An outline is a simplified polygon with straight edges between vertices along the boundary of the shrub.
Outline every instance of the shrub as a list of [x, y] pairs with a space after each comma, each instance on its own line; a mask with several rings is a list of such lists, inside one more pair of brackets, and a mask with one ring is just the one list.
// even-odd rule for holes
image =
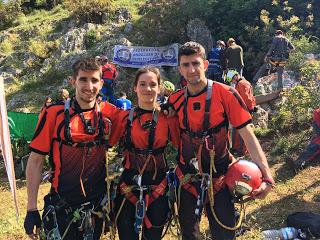
[[71, 0], [64, 0], [64, 4], [72, 13], [73, 17], [74, 17], [78, 20], [85, 22], [100, 23], [102, 23], [102, 18], [104, 13], [108, 14], [112, 13], [114, 9], [113, 4], [113, 0], [81, 0], [77, 1]]
[[20, 5], [20, 1], [16, 1], [10, 0], [8, 2], [4, 4], [0, 4], [0, 30], [8, 28], [12, 26], [14, 22], [14, 20], [16, 20], [19, 15], [23, 14]]
[[48, 57], [48, 54], [49, 50], [48, 50], [46, 42], [42, 40], [37, 40], [31, 39], [29, 45], [29, 52], [34, 54], [39, 57], [44, 59]]
[[100, 40], [100, 32], [97, 31], [93, 29], [92, 29], [86, 33], [85, 38], [85, 45], [87, 49], [92, 48], [97, 42], [98, 41]]

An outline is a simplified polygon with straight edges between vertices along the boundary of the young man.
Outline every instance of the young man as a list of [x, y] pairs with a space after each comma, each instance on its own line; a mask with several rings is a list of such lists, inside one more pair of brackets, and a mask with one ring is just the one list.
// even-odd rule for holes
[[[193, 42], [187, 42], [179, 48], [179, 70], [187, 82], [187, 91], [182, 89], [174, 93], [168, 98], [178, 116], [181, 135], [178, 163], [176, 173], [181, 185], [179, 215], [183, 240], [200, 239], [199, 224], [199, 215], [195, 214], [199, 210], [198, 200], [201, 181], [195, 179], [196, 174], [200, 174], [203, 178], [210, 174], [213, 181], [225, 174], [232, 158], [228, 150], [228, 121], [237, 128], [248, 149], [253, 161], [257, 163], [261, 169], [264, 179], [260, 187], [251, 194], [256, 198], [265, 198], [274, 182], [265, 156], [258, 141], [253, 132], [251, 125], [251, 116], [237, 91], [226, 85], [208, 80], [205, 75], [208, 65], [204, 48], [200, 44]], [[211, 232], [213, 239], [219, 239], [230, 240], [235, 238], [235, 231], [225, 229], [220, 223], [234, 228], [235, 223], [234, 206], [230, 192], [227, 188], [222, 185], [215, 190], [213, 211], [220, 222], [218, 223], [211, 210], [211, 203], [203, 204], [206, 209]], [[214, 167], [216, 171], [209, 172]]]
[[75, 88], [76, 96], [64, 102], [58, 102], [47, 107], [40, 113], [39, 121], [33, 139], [30, 144], [31, 153], [28, 161], [26, 173], [28, 201], [27, 206], [27, 213], [24, 224], [26, 232], [31, 238], [36, 239], [41, 223], [40, 217], [37, 205], [37, 198], [45, 156], [49, 154], [49, 162], [51, 166], [51, 191], [44, 199], [44, 209], [42, 218], [43, 232], [50, 239], [59, 239], [64, 235], [64, 239], [99, 239], [102, 231], [103, 219], [92, 213], [101, 211], [101, 202], [106, 192], [106, 182], [105, 153], [106, 139], [110, 130], [109, 118], [114, 123], [119, 110], [107, 103], [103, 105], [96, 104], [96, 98], [103, 84], [101, 66], [99, 62], [93, 58], [86, 58], [77, 61], [73, 66], [73, 75], [71, 79], [71, 84]]
[[265, 57], [265, 63], [269, 60], [272, 65], [276, 67], [278, 78], [277, 77], [278, 83], [277, 89], [282, 91], [283, 87], [283, 75], [285, 66], [287, 61], [289, 57], [290, 52], [294, 50], [295, 48], [291, 42], [285, 37], [282, 30], [277, 30], [275, 33], [275, 37], [274, 37], [271, 45]]
[[[239, 73], [238, 72], [234, 70], [229, 70], [226, 76], [226, 81], [231, 83], [231, 87], [232, 86], [236, 89], [243, 100], [247, 108], [251, 114], [253, 113], [255, 108], [256, 104], [255, 98], [253, 94], [253, 90], [252, 86], [249, 81], [247, 81], [244, 77], [240, 77]], [[234, 153], [238, 156], [242, 156], [247, 154], [248, 152], [244, 143], [238, 132], [235, 128], [232, 128], [231, 139], [231, 147], [232, 153]]]

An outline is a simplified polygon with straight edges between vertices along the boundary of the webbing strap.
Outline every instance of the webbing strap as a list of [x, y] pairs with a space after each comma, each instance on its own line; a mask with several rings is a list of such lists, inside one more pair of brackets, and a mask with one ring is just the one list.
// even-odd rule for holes
[[[147, 193], [145, 196], [146, 200], [146, 210], [156, 199], [165, 194], [165, 192], [167, 184], [167, 179], [166, 177], [157, 185], [152, 185], [151, 189], [152, 187], [151, 193]], [[129, 186], [125, 183], [123, 181], [120, 185], [120, 190], [123, 195], [124, 193], [125, 198], [135, 206], [138, 200], [138, 198], [131, 192], [138, 186]], [[147, 214], [145, 214], [143, 221], [147, 229], [149, 229], [153, 227], [153, 225], [147, 216]]]
[[[64, 107], [64, 120], [65, 126], [64, 133], [65, 141], [71, 144], [71, 145], [74, 144], [71, 137], [70, 118], [70, 109], [72, 102], [73, 97], [72, 99], [69, 99], [65, 100]], [[106, 127], [103, 120], [101, 110], [100, 112], [100, 107], [98, 103], [95, 103], [95, 110], [97, 114], [97, 115], [94, 116], [94, 125], [98, 124], [97, 123], [97, 118], [99, 118], [98, 125], [98, 133], [97, 137], [98, 139], [102, 139], [103, 138], [104, 130]], [[83, 122], [84, 122], [84, 118], [82, 113], [78, 113], [82, 121]], [[76, 107], [76, 103], [74, 99], [75, 111], [77, 111]]]
[[[136, 111], [135, 108], [131, 108], [129, 114], [127, 123], [126, 128], [126, 133], [125, 138], [126, 142], [126, 146], [129, 150], [130, 152], [134, 152], [133, 149], [135, 149], [134, 145], [132, 141], [132, 134], [131, 132], [134, 119], [134, 112]], [[154, 110], [153, 114], [152, 115], [152, 123], [150, 127], [148, 139], [148, 146], [146, 152], [152, 154], [153, 150], [154, 141], [155, 137], [155, 131], [158, 120], [158, 111]], [[146, 150], [142, 149], [138, 149], [142, 152], [143, 152]], [[138, 112], [137, 115], [139, 114]]]
[[[207, 85], [207, 92], [205, 105], [205, 109], [203, 123], [203, 129], [201, 134], [204, 136], [205, 136], [209, 128], [210, 122], [209, 122], [211, 101], [212, 95], [212, 91], [213, 81], [209, 79], [207, 79], [208, 84]], [[183, 113], [184, 117], [183, 119], [183, 123], [185, 127], [186, 131], [191, 132], [190, 129], [188, 122], [187, 108], [188, 98], [188, 94], [187, 87], [185, 87], [184, 92], [184, 100], [183, 105], [184, 103]]]

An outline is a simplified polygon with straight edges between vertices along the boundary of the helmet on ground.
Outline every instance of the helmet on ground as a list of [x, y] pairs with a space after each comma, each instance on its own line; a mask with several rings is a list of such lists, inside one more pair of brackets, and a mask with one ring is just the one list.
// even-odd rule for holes
[[225, 182], [232, 194], [237, 197], [241, 197], [246, 195], [250, 195], [253, 190], [258, 189], [262, 182], [262, 174], [260, 169], [257, 164], [251, 161], [245, 160], [240, 160], [231, 164], [231, 166], [229, 167], [225, 176]]
[[172, 92], [175, 91], [175, 87], [174, 84], [169, 81], [164, 81], [163, 84], [164, 89], [168, 90]]
[[239, 73], [235, 70], [229, 70], [226, 75], [226, 81], [230, 83], [235, 75], [239, 75]]

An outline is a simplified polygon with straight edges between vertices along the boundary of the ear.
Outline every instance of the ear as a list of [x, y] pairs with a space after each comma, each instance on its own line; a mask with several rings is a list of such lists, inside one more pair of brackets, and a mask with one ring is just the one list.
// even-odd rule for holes
[[70, 78], [70, 83], [74, 88], [75, 86], [76, 78], [73, 76]]
[[100, 91], [102, 89], [104, 82], [104, 81], [101, 77], [100, 84]]
[[137, 92], [137, 88], [138, 87], [134, 86], [134, 92]]
[[205, 72], [207, 70], [209, 65], [209, 61], [208, 60], [204, 60], [204, 66]]

